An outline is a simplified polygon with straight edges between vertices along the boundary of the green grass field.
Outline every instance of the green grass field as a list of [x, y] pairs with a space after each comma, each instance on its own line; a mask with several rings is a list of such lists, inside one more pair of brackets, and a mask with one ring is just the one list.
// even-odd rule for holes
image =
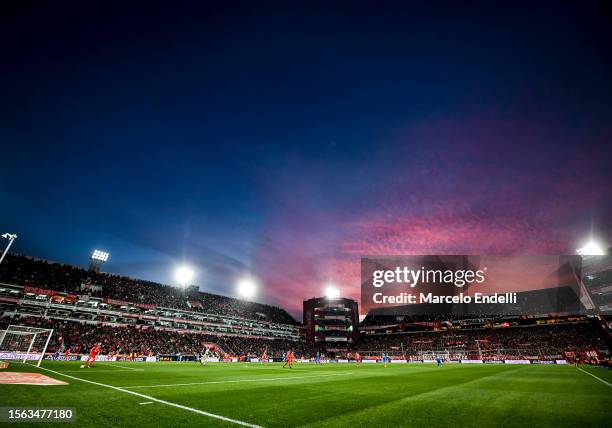
[[[235, 423], [216, 418], [204, 412], [264, 427], [428, 426], [588, 427], [612, 427], [612, 387], [571, 366], [470, 365], [448, 364], [440, 369], [428, 364], [392, 365], [385, 369], [380, 363], [356, 367], [351, 364], [296, 364], [293, 369], [282, 369], [279, 363], [265, 367], [259, 364], [219, 363], [200, 366], [195, 363], [97, 363], [93, 369], [79, 369], [79, 363], [44, 361], [41, 367], [70, 376], [42, 370], [44, 374], [70, 383], [57, 386], [0, 385], [0, 406], [71, 406], [76, 408], [78, 425], [99, 428], [109, 426], [240, 426]], [[612, 383], [612, 372], [598, 368], [582, 367], [608, 383]], [[7, 371], [38, 371], [35, 367], [12, 363]], [[44, 423], [46, 427], [71, 425]], [[88, 380], [97, 384], [80, 381], [74, 378]]]

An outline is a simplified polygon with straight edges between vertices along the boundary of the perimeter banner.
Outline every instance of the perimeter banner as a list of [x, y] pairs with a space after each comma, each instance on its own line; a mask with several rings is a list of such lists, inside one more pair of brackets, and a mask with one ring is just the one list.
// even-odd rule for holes
[[590, 269], [612, 264], [612, 256], [594, 256], [587, 259], [577, 255], [545, 256], [429, 255], [410, 256], [385, 256], [365, 257], [361, 258], [361, 314], [371, 312], [382, 315], [436, 315], [445, 314], [468, 315], [520, 315], [608, 313], [612, 307], [611, 302], [599, 302], [596, 284], [589, 284], [588, 273]]

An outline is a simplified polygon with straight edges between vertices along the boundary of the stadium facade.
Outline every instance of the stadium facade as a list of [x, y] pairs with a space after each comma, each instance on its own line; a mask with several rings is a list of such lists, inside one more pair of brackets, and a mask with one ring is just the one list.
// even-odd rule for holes
[[318, 297], [303, 301], [303, 321], [309, 340], [317, 344], [322, 344], [328, 352], [336, 353], [348, 351], [357, 341], [359, 337], [359, 315], [357, 302], [351, 299], [343, 298]]

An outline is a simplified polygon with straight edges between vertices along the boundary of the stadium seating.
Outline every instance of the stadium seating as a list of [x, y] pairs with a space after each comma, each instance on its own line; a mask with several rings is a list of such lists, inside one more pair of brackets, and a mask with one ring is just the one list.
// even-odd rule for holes
[[[11, 323], [55, 329], [49, 348], [50, 352], [68, 346], [73, 353], [83, 353], [100, 341], [104, 353], [121, 355], [133, 353], [144, 356], [174, 354], [190, 355], [202, 351], [205, 343], [215, 343], [223, 354], [230, 356], [260, 356], [266, 349], [270, 357], [279, 357], [290, 348], [298, 358], [311, 358], [318, 351], [326, 351], [301, 336], [296, 321], [284, 310], [277, 307], [201, 292], [194, 287], [184, 290], [162, 284], [110, 274], [93, 272], [80, 268], [12, 254], [0, 266], [0, 283], [9, 284], [0, 286], [0, 329]], [[480, 358], [497, 359], [533, 356], [544, 358], [589, 350], [609, 354], [610, 336], [605, 331], [605, 321], [583, 316], [542, 316], [538, 318], [527, 318], [516, 315], [458, 314], [433, 315], [424, 313], [396, 315], [372, 311], [361, 324], [362, 337], [348, 352], [358, 351], [365, 356], [386, 352], [397, 358], [422, 359], [434, 352], [446, 352], [450, 358]]]
[[148, 328], [138, 328], [134, 326], [126, 326], [122, 327], [66, 321], [37, 317], [24, 316], [16, 318], [0, 317], [0, 330], [5, 329], [10, 323], [34, 327], [54, 329], [54, 333], [48, 347], [48, 352], [53, 352], [64, 347], [69, 348], [71, 353], [84, 353], [99, 342], [104, 354], [117, 355], [127, 355], [131, 353], [146, 356], [177, 354], [190, 355], [201, 353], [206, 343], [215, 343], [226, 356], [260, 356], [266, 349], [269, 357], [280, 357], [288, 350], [293, 350], [297, 358], [313, 356], [316, 350], [306, 342], [277, 339], [271, 340], [225, 335], [221, 336]]
[[568, 352], [577, 352], [587, 350], [595, 350], [605, 352], [609, 349], [609, 340], [596, 322], [587, 320], [579, 322], [569, 322], [549, 324], [540, 324], [534, 323], [504, 328], [483, 328], [479, 326], [457, 330], [450, 330], [419, 332], [409, 332], [390, 334], [377, 334], [365, 335], [355, 348], [364, 354], [384, 351], [402, 355], [407, 355], [416, 359], [433, 352], [437, 353], [446, 352], [460, 356], [456, 359], [473, 357], [478, 358], [487, 357], [502, 358], [507, 357], [561, 355]]
[[198, 291], [191, 288], [186, 293], [174, 287], [153, 282], [116, 275], [89, 271], [81, 268], [9, 253], [0, 267], [0, 282], [60, 291], [77, 295], [85, 294], [138, 304], [149, 305], [241, 317], [295, 325], [296, 321], [283, 309], [276, 307]]

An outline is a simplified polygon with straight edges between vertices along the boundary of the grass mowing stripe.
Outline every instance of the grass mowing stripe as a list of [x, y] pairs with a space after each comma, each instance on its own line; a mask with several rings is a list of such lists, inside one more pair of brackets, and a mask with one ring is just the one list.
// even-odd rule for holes
[[[400, 396], [396, 398], [391, 398], [383, 402], [376, 404], [368, 404], [362, 408], [346, 411], [341, 415], [335, 415], [315, 421], [317, 424], [324, 425], [328, 422], [332, 422], [347, 417], [355, 419], [359, 419], [359, 414], [370, 414], [376, 409], [385, 409], [386, 407], [401, 403], [406, 403], [415, 401], [419, 401], [427, 397], [438, 395], [443, 391], [454, 390], [461, 390], [472, 384], [498, 377], [503, 379], [506, 376], [510, 376], [515, 372], [525, 368], [519, 365], [503, 371], [489, 374], [485, 373], [479, 373], [477, 377], [466, 379], [462, 381], [455, 381], [451, 384], [431, 388], [421, 392], [405, 396]], [[429, 370], [423, 373], [444, 373], [435, 369]], [[456, 364], [453, 369], [457, 368], [460, 370], [464, 368]], [[476, 369], [481, 369], [481, 367], [473, 367]], [[411, 380], [407, 378], [407, 383]], [[383, 410], [380, 414], [385, 414]], [[342, 422], [339, 426], [343, 426]], [[347, 421], [346, 425], [350, 424]]]
[[352, 372], [342, 372], [344, 373], [327, 374], [323, 375], [303, 376], [290, 376], [275, 378], [247, 379], [217, 381], [200, 382], [190, 383], [169, 384], [149, 385], [127, 386], [121, 387], [126, 389], [149, 388], [167, 387], [188, 386], [199, 385], [233, 383], [256, 382], [299, 379], [316, 378], [334, 376], [339, 376], [352, 374]]
[[603, 383], [610, 387], [612, 387], [612, 384], [606, 381], [591, 373], [582, 369], [583, 368], [577, 367], [577, 369], [593, 377]]
[[261, 426], [211, 413], [174, 403], [159, 399], [154, 397], [128, 390], [118, 387], [88, 380], [69, 375], [53, 370], [42, 367], [37, 367], [38, 369], [46, 371], [83, 382], [93, 384], [95, 385], [112, 389], [143, 398], [163, 404], [181, 409], [213, 418], [236, 424], [253, 428], [263, 428]]

